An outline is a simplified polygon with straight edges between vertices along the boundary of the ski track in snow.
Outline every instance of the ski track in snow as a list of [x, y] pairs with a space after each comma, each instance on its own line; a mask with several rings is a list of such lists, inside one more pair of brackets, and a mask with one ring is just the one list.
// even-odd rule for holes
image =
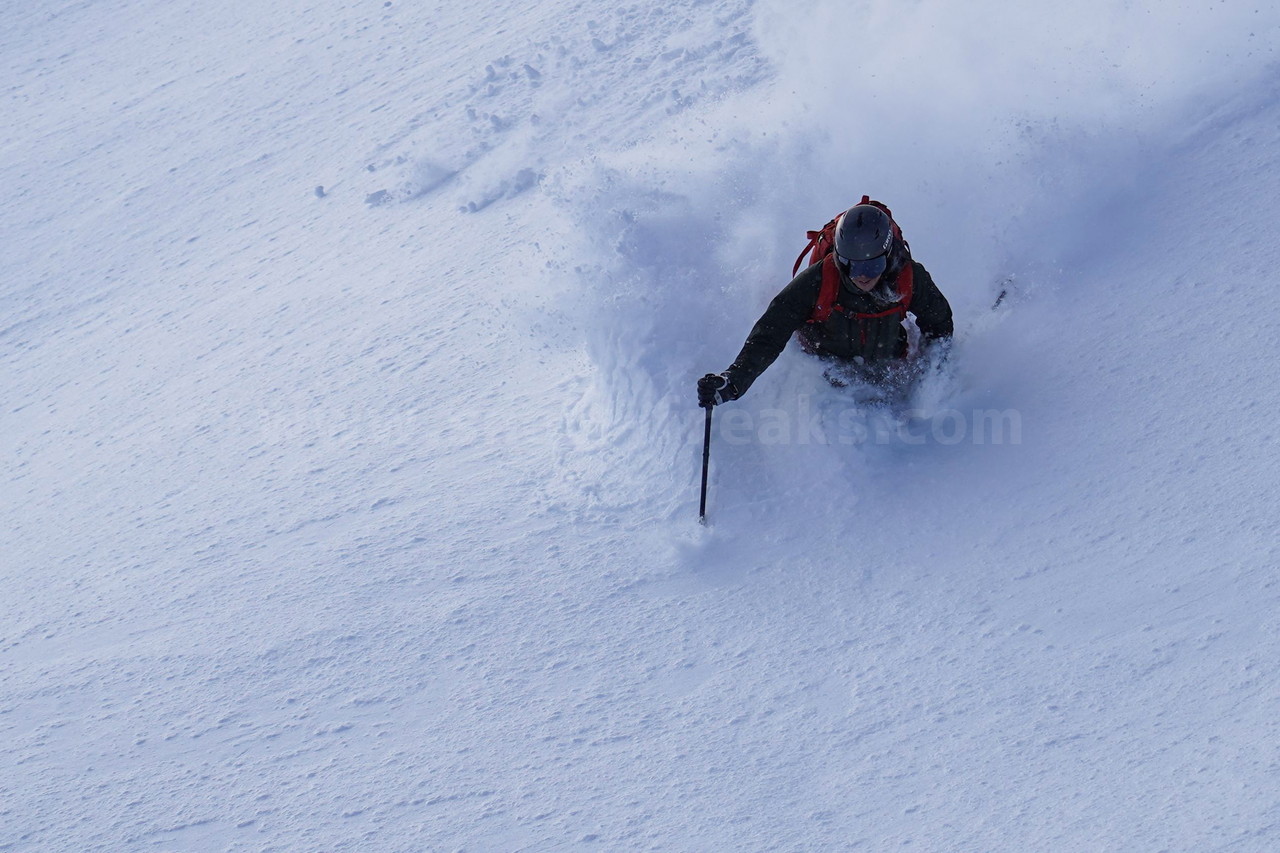
[[[1266, 379], [1279, 316], [1270, 297], [1279, 196], [1274, 11], [1143, 9], [1099, 0], [1046, 35], [996, 4], [961, 22], [942, 4], [817, 4], [806, 19], [781, 2], [436, 4], [321, 2], [260, 10], [151, 2], [12, 9], [0, 49], [11, 121], [0, 134], [4, 495], [0, 534], [0, 850], [1270, 850], [1276, 846], [1275, 398]], [[915, 427], [843, 442], [850, 403], [790, 349], [740, 402], [716, 410], [710, 526], [695, 525], [701, 413], [690, 406], [695, 377], [724, 367], [788, 270], [804, 234], [865, 190], [886, 199], [958, 311], [956, 365], [917, 396]], [[937, 424], [974, 411], [1016, 414], [1019, 441], [950, 441]], [[902, 33], [912, 62], [884, 82], [885, 32]], [[1017, 283], [1003, 311], [988, 312], [997, 280]]]

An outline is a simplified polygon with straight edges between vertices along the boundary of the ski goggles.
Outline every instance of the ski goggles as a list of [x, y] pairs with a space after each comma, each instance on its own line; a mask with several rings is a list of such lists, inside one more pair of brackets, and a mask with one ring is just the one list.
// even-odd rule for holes
[[836, 253], [836, 260], [849, 278], [876, 278], [883, 274], [887, 267], [888, 257], [887, 253], [866, 260], [850, 260]]

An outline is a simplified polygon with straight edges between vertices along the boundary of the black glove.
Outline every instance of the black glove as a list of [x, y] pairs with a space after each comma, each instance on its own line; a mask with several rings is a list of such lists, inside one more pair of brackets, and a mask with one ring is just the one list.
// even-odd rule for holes
[[725, 374], [708, 374], [697, 381], [699, 407], [709, 408], [721, 403], [737, 399], [741, 395]]

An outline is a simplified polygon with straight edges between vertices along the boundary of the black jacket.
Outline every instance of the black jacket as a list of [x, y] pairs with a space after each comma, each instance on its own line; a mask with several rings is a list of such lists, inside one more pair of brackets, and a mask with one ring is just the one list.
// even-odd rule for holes
[[[808, 324], [818, 298], [822, 277], [822, 263], [816, 263], [801, 271], [774, 299], [750, 332], [740, 353], [725, 374], [740, 396], [779, 355], [792, 335], [798, 331], [807, 351], [841, 362], [867, 364], [901, 359], [907, 348], [907, 334], [900, 312], [873, 318], [859, 318], [851, 315], [880, 313], [893, 306], [882, 296], [896, 292], [896, 281], [887, 279], [871, 294], [864, 293], [844, 280], [835, 303], [845, 310], [832, 312], [830, 318], [823, 324]], [[913, 273], [913, 293], [909, 307], [925, 341], [951, 338], [953, 331], [952, 309], [922, 264], [909, 259]]]

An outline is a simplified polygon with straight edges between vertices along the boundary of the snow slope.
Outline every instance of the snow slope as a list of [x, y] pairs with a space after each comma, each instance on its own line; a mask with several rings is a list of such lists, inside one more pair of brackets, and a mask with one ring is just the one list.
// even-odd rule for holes
[[[0, 514], [0, 850], [884, 850], [1273, 850], [1277, 843], [1276, 482], [1271, 350], [1280, 139], [1279, 12], [1232, 1], [1209, 7], [1093, 1], [1057, 11], [999, 3], [816, 3], [805, 17], [778, 0], [539, 4], [280, 3], [268, 9], [137, 0], [8, 9], [0, 47], [8, 121], [0, 135], [0, 352], [5, 466]], [[695, 524], [701, 413], [690, 406], [693, 379], [724, 367], [787, 272], [804, 233], [865, 191], [886, 200], [958, 312], [957, 369], [926, 384], [910, 424], [870, 421], [789, 350], [740, 402], [717, 410], [709, 528]], [[1013, 279], [1008, 308], [988, 310], [1001, 281]]]

